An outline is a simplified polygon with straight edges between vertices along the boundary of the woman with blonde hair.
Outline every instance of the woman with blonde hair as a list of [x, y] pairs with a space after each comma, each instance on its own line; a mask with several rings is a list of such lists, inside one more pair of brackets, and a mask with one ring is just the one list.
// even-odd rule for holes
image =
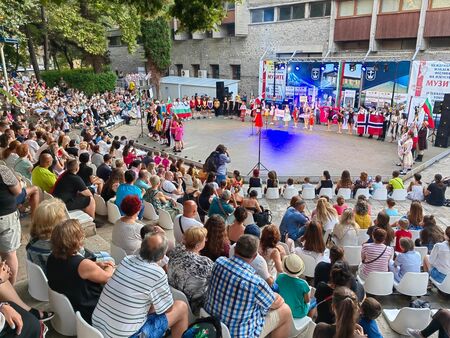
[[324, 198], [319, 198], [317, 204], [315, 211], [315, 219], [321, 224], [324, 231], [332, 230], [338, 222], [338, 214], [335, 208]]
[[341, 247], [346, 246], [358, 246], [358, 235], [359, 225], [355, 221], [353, 211], [351, 208], [346, 208], [342, 214], [339, 222], [334, 228], [332, 234], [335, 244]]
[[423, 228], [422, 224], [423, 222], [423, 208], [421, 202], [417, 200], [413, 200], [410, 206], [410, 209], [407, 216], [410, 224], [408, 228], [408, 230], [422, 230]]
[[30, 235], [30, 239], [26, 247], [27, 259], [41, 267], [46, 274], [46, 266], [47, 260], [52, 250], [52, 248], [50, 240], [54, 227], [64, 221], [68, 218], [65, 211], [65, 205], [62, 200], [55, 198], [52, 199], [44, 200], [37, 207], [31, 222]]

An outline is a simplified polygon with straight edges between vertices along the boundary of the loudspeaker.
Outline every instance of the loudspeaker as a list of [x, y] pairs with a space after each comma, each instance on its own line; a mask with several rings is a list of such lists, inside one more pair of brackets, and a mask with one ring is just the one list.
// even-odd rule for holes
[[224, 100], [225, 95], [225, 91], [224, 82], [222, 81], [217, 81], [216, 84], [216, 98], [221, 102], [225, 101]]
[[228, 98], [230, 96], [229, 87], [225, 87], [224, 90], [224, 96]]
[[[441, 115], [440, 117], [440, 121], [436, 136], [435, 145], [439, 147], [447, 148], [449, 143], [450, 125], [450, 94], [445, 94], [444, 99], [441, 105], [440, 110]], [[436, 103], [435, 106], [436, 109]]]
[[438, 130], [437, 135], [436, 133], [435, 146], [437, 147], [448, 148], [449, 134], [447, 130]]

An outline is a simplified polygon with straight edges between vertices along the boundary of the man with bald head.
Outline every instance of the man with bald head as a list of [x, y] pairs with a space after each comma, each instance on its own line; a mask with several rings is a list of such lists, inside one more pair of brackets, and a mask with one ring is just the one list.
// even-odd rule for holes
[[41, 153], [39, 157], [39, 165], [34, 168], [32, 172], [32, 183], [36, 186], [49, 193], [52, 189], [58, 177], [51, 171], [48, 169], [52, 166], [53, 160], [51, 155], [47, 153]]
[[203, 227], [203, 224], [194, 218], [197, 216], [197, 205], [195, 201], [191, 200], [186, 200], [183, 205], [183, 215], [177, 215], [174, 221], [174, 236], [177, 243], [182, 242], [184, 233], [190, 228], [195, 227]]

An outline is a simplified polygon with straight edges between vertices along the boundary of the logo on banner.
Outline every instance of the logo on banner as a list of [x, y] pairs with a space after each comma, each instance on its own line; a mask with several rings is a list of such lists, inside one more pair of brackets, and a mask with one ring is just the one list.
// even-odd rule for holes
[[366, 80], [371, 81], [375, 80], [376, 76], [376, 71], [374, 67], [368, 67], [366, 71]]
[[314, 80], [318, 80], [320, 76], [320, 69], [318, 68], [312, 68], [311, 73], [311, 78]]

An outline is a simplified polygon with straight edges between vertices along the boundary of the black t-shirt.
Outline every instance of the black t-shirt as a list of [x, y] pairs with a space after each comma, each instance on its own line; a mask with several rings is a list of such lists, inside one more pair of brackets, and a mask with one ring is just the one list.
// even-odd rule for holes
[[18, 182], [17, 178], [16, 178], [11, 170], [6, 166], [0, 164], [0, 216], [9, 215], [17, 210], [16, 201], [16, 196], [13, 195], [9, 189], [10, 187], [14, 187]]
[[70, 155], [77, 157], [78, 157], [78, 148], [74, 147], [68, 147], [66, 150], [66, 152]]
[[321, 282], [328, 283], [330, 275], [331, 267], [331, 263], [325, 262], [319, 262], [316, 266], [314, 273], [314, 286], [317, 287], [317, 285]]
[[437, 206], [443, 206], [445, 202], [445, 197], [446, 185], [444, 184], [431, 183], [428, 187], [427, 190], [431, 192], [430, 193], [427, 197], [426, 199], [428, 203], [429, 204]]
[[100, 178], [104, 180], [106, 182], [109, 178], [112, 172], [112, 170], [110, 166], [104, 163], [102, 163], [97, 169], [96, 175]]
[[80, 163], [79, 168], [77, 175], [81, 177], [84, 182], [87, 186], [90, 186], [91, 184], [90, 178], [93, 174], [93, 169], [84, 163]]
[[74, 174], [66, 172], [60, 177], [55, 186], [53, 191], [53, 195], [58, 198], [60, 198], [63, 202], [67, 203], [73, 201], [77, 197], [78, 193], [83, 191], [87, 189], [86, 185], [80, 177]]
[[321, 181], [321, 186], [319, 187], [324, 188], [333, 188], [333, 182], [330, 180], [321, 180], [320, 183]]
[[250, 188], [255, 187], [260, 187], [262, 186], [261, 181], [262, 180], [258, 177], [251, 177], [249, 180], [249, 186]]

